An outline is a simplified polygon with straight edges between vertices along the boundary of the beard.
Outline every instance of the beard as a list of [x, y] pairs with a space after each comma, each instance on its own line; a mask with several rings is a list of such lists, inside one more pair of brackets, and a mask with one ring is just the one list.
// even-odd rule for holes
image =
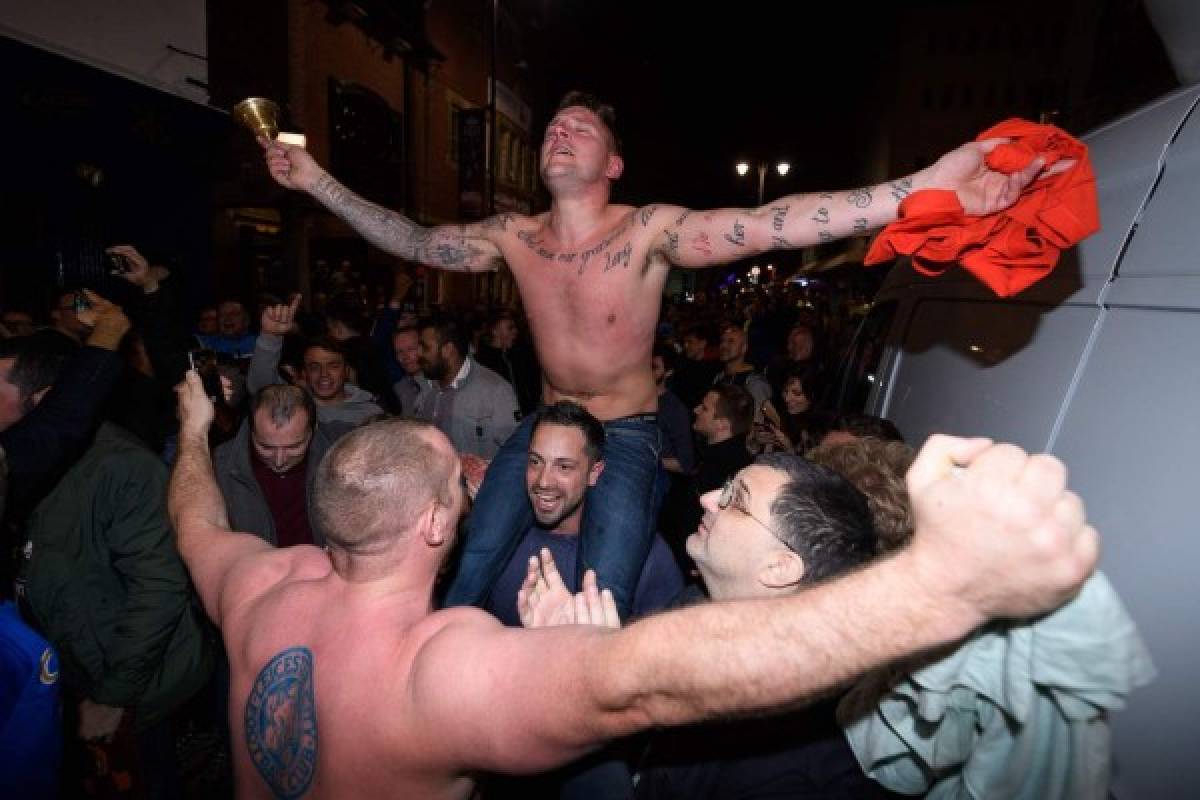
[[436, 361], [425, 363], [420, 363], [420, 368], [425, 377], [431, 380], [440, 381], [445, 379], [447, 372], [447, 363], [440, 359]]
[[554, 530], [566, 519], [572, 515], [581, 507], [584, 497], [580, 497], [573, 502], [564, 502], [561, 507], [548, 513], [539, 511], [535, 498], [531, 495], [530, 499], [533, 512], [538, 525], [545, 530]]

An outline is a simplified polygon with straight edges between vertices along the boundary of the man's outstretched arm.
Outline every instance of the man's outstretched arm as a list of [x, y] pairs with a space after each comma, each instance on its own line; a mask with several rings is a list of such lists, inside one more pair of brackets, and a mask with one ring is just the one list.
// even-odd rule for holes
[[251, 587], [250, 583], [229, 580], [235, 567], [251, 556], [270, 553], [274, 549], [258, 536], [230, 531], [224, 499], [215, 481], [208, 443], [208, 430], [213, 418], [213, 405], [197, 372], [189, 369], [183, 381], [176, 389], [180, 421], [177, 456], [168, 487], [168, 512], [176, 537], [176, 544], [209, 617], [220, 626], [222, 611], [232, 608]]
[[[1036, 159], [1027, 169], [1010, 175], [987, 168], [985, 155], [1007, 139], [994, 139], [981, 142], [970, 142], [943, 156], [933, 165], [908, 176], [875, 185], [842, 191], [790, 195], [755, 209], [725, 209], [710, 211], [690, 211], [667, 205], [642, 215], [644, 224], [657, 229], [656, 248], [675, 266], [698, 268], [711, 266], [773, 250], [805, 247], [873, 231], [895, 220], [900, 202], [914, 192], [925, 189], [954, 190], [967, 214], [984, 215], [1005, 209], [1015, 203], [1023, 189], [1041, 173], [1043, 161]], [[1069, 167], [1073, 161], [1054, 165], [1055, 172]]]
[[432, 637], [414, 663], [413, 703], [446, 738], [439, 740], [469, 767], [497, 770], [541, 770], [582, 754], [590, 745], [649, 727], [678, 724], [721, 715], [784, 709], [804, 703], [874, 667], [960, 638], [991, 617], [1027, 617], [1056, 607], [1075, 594], [1096, 564], [1098, 538], [1086, 523], [1081, 502], [1065, 488], [1065, 469], [1051, 456], [1029, 456], [1012, 446], [936, 437], [927, 444], [908, 475], [918, 530], [910, 547], [870, 567], [787, 598], [710, 603], [643, 619], [620, 631], [571, 624], [527, 632], [476, 619], [449, 625]]
[[273, 178], [284, 187], [306, 191], [329, 210], [347, 223], [372, 244], [388, 253], [432, 267], [454, 271], [472, 272], [496, 270], [502, 261], [500, 251], [492, 238], [497, 232], [503, 232], [508, 222], [507, 216], [501, 215], [478, 223], [427, 227], [417, 224], [403, 215], [363, 199], [333, 178], [302, 147], [259, 139], [265, 148], [268, 167]]

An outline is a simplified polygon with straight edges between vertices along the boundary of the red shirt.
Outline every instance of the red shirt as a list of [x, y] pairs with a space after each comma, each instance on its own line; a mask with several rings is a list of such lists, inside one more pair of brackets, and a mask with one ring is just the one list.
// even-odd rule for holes
[[282, 547], [303, 544], [315, 544], [308, 518], [306, 483], [307, 471], [307, 456], [296, 466], [282, 474], [276, 473], [259, 459], [251, 443], [250, 459], [255, 479], [263, 493], [274, 522], [277, 546]]

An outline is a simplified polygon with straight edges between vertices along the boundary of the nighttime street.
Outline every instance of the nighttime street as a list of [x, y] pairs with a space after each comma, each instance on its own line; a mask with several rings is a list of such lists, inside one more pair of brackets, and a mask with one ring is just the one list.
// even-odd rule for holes
[[1194, 509], [1200, 284], [1194, 216], [1200, 190], [1200, 9], [1187, 0], [912, 0], [860, 4], [598, 0], [52, 0], [0, 3], [0, 90], [8, 157], [0, 255], [0, 798], [453, 798], [457, 800], [985, 797], [1000, 800], [1175, 800], [1200, 793], [1198, 588], [1188, 566], [1200, 557]]

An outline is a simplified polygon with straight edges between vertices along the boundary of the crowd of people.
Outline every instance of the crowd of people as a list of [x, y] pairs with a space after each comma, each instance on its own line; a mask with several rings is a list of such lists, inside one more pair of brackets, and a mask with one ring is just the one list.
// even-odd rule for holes
[[[189, 777], [243, 797], [672, 797], [887, 796], [858, 763], [835, 712], [841, 695], [861, 674], [958, 641], [990, 618], [1028, 618], [1069, 601], [1095, 568], [1097, 541], [1058, 461], [980, 439], [933, 438], [916, 454], [889, 421], [831, 408], [837, 344], [824, 320], [787, 293], [748, 293], [727, 304], [660, 304], [666, 272], [885, 224], [914, 180], [895, 183], [889, 203], [867, 189], [786, 198], [767, 210], [700, 213], [663, 205], [632, 209], [608, 204], [608, 188], [623, 168], [609, 108], [572, 94], [546, 130], [541, 173], [556, 202], [546, 215], [426, 229], [352, 195], [299, 148], [263, 141], [270, 173], [285, 187], [307, 191], [381, 249], [437, 268], [471, 271], [508, 263], [522, 295], [523, 309], [414, 312], [404, 279], [373, 307], [348, 268], [318, 311], [300, 295], [268, 299], [253, 311], [231, 298], [192, 317], [169, 272], [127, 243], [110, 247], [132, 292], [122, 308], [89, 290], [59, 292], [44, 322], [10, 309], [0, 320], [0, 439], [7, 601], [0, 616], [8, 716], [0, 720], [1, 794], [179, 797]], [[1010, 203], [971, 145], [944, 158], [916, 182], [956, 189], [970, 203]]]

